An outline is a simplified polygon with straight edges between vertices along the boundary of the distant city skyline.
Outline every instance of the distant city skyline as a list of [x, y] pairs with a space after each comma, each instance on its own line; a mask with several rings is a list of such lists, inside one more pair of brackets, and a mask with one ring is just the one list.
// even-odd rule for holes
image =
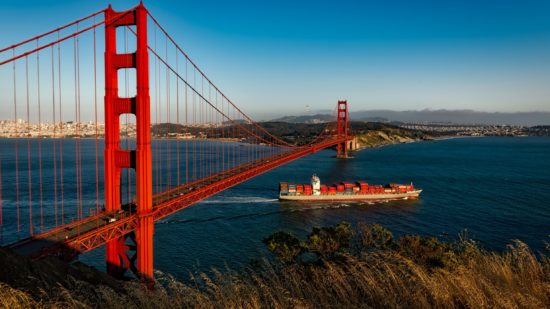
[[[462, 110], [467, 109], [489, 112], [550, 112], [550, 2], [546, 1], [390, 1], [339, 1], [309, 1], [293, 2], [284, 0], [274, 3], [250, 1], [231, 3], [220, 1], [143, 1], [149, 10], [157, 17], [197, 64], [243, 111], [259, 121], [322, 109], [332, 109], [337, 99], [348, 99], [352, 111], [383, 109], [398, 111], [432, 109]], [[0, 2], [3, 18], [0, 22], [0, 48], [7, 46], [106, 7], [110, 1], [7, 1]], [[118, 11], [135, 6], [139, 1], [115, 1], [112, 6]], [[0, 103], [10, 102], [10, 96], [1, 92]]]

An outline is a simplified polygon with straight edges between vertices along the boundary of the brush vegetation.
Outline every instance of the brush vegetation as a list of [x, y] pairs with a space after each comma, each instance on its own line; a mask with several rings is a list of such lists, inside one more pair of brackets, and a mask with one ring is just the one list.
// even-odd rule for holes
[[303, 240], [282, 231], [272, 235], [263, 241], [276, 258], [255, 263], [240, 272], [227, 270], [192, 276], [185, 283], [158, 272], [155, 291], [147, 291], [137, 282], [117, 281], [98, 271], [79, 263], [66, 264], [54, 259], [32, 261], [16, 256], [4, 249], [0, 252], [0, 308], [117, 308], [122, 307], [161, 308], [406, 308], [550, 308], [550, 260], [543, 254], [535, 254], [522, 242], [516, 241], [500, 253], [485, 251], [463, 236], [453, 243], [446, 243], [434, 238], [418, 236], [405, 236], [395, 239], [390, 231], [378, 225], [359, 225], [353, 229], [347, 222], [332, 227], [316, 228]]

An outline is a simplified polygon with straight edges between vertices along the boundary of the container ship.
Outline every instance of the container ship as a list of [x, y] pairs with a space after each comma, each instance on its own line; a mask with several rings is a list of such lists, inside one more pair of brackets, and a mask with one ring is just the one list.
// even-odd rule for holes
[[398, 184], [392, 183], [384, 186], [380, 185], [373, 185], [363, 181], [359, 181], [355, 183], [346, 182], [330, 185], [322, 185], [319, 176], [313, 175], [311, 180], [311, 184], [292, 184], [285, 182], [279, 183], [279, 199], [284, 200], [310, 202], [327, 201], [329, 202], [334, 201], [379, 201], [409, 199], [417, 199], [422, 191], [421, 189], [415, 188], [413, 184]]

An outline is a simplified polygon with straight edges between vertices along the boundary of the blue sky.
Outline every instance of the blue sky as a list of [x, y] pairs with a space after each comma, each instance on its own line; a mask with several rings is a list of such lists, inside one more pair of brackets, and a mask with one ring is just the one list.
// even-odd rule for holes
[[[311, 112], [318, 109], [332, 109], [337, 99], [348, 99], [353, 110], [383, 109], [401, 110], [422, 109], [470, 109], [484, 111], [550, 111], [550, 1], [252, 1], [145, 1], [146, 6], [214, 82], [244, 111], [260, 119], [281, 115]], [[109, 1], [21, 1], [3, 0], [0, 4], [0, 47], [8, 45], [106, 7]], [[123, 10], [135, 5], [137, 1], [111, 1], [114, 9]]]

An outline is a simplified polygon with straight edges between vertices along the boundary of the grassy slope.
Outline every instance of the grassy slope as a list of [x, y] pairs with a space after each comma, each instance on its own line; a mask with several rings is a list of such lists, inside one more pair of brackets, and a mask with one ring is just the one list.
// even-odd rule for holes
[[406, 129], [386, 124], [376, 123], [352, 123], [352, 128], [358, 139], [359, 146], [362, 148], [370, 148], [390, 144], [404, 143], [422, 140], [430, 140], [434, 139], [434, 136], [423, 131]]
[[56, 260], [34, 262], [15, 256], [4, 250], [0, 252], [0, 261], [3, 266], [0, 270], [0, 307], [10, 308], [45, 307], [97, 307], [106, 308], [129, 307], [152, 308], [218, 308], [222, 307], [253, 308], [318, 308], [327, 307], [422, 308], [430, 307], [453, 308], [550, 308], [550, 262], [546, 256], [536, 257], [524, 244], [517, 242], [503, 253], [485, 252], [470, 241], [462, 241], [453, 245], [441, 243], [436, 240], [413, 236], [383, 242], [383, 246], [373, 244], [372, 231], [360, 225], [355, 234], [354, 250], [342, 251], [336, 258], [310, 264], [294, 263], [283, 265], [273, 262], [265, 262], [238, 273], [228, 271], [209, 277], [203, 274], [184, 283], [157, 273], [158, 282], [155, 292], [148, 292], [136, 283], [116, 281], [93, 269], [79, 264], [71, 266]]

